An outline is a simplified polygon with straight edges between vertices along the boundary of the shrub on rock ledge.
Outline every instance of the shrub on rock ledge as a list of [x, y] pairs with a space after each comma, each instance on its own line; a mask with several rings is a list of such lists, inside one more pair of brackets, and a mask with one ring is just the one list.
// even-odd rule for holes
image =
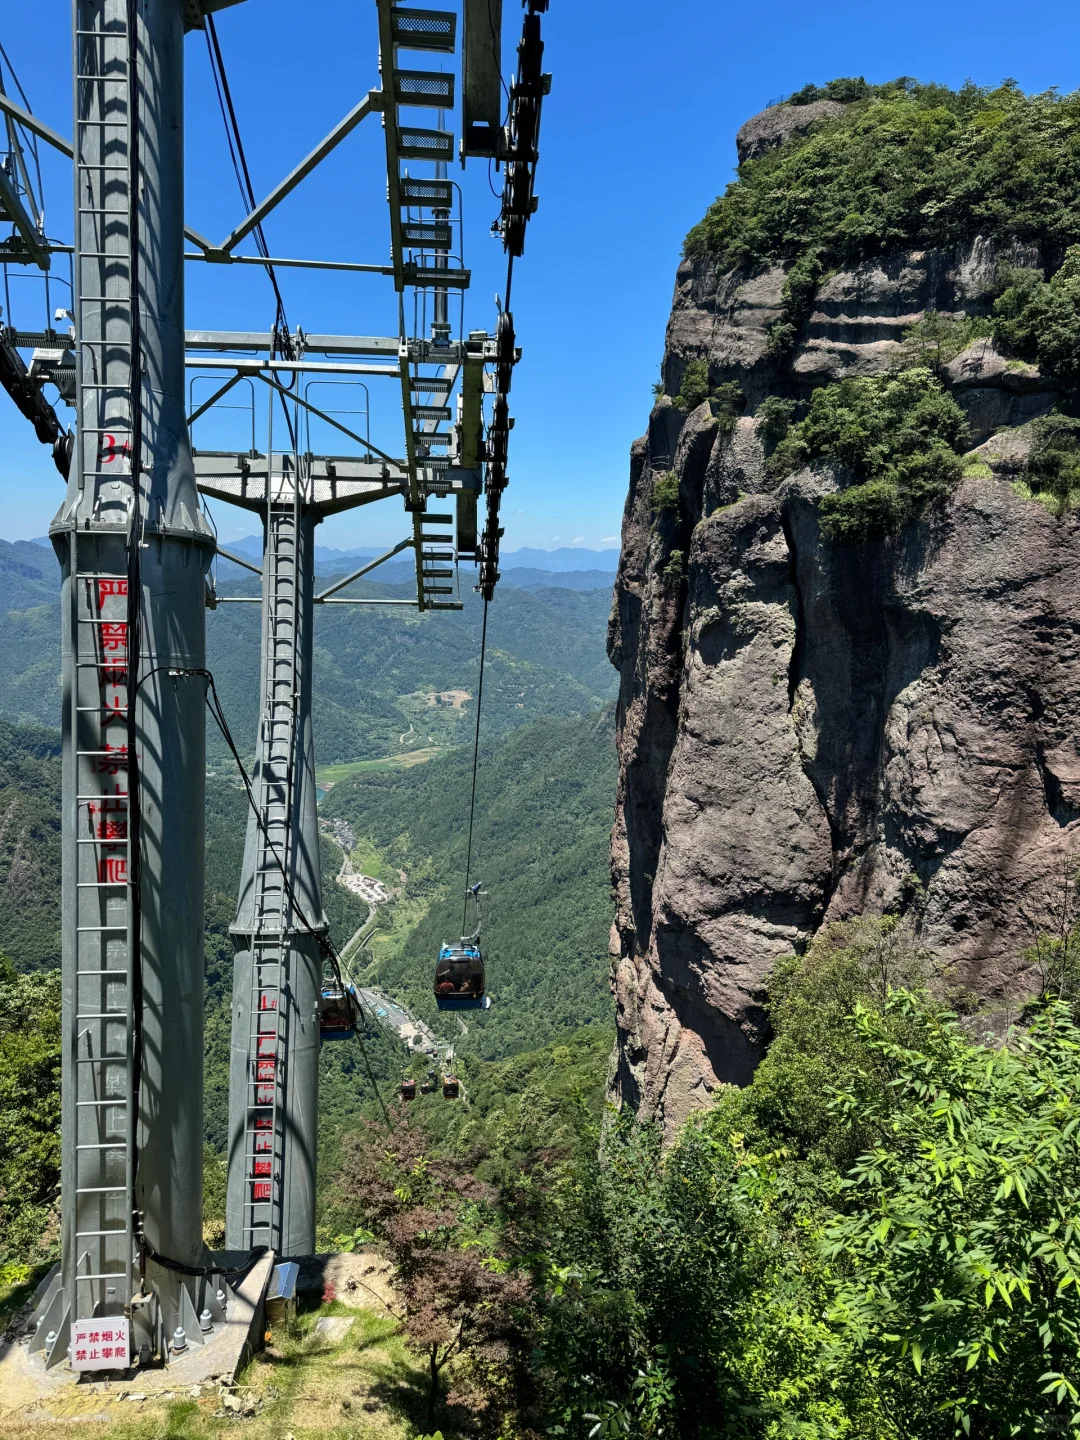
[[770, 471], [780, 478], [817, 459], [828, 461], [851, 482], [837, 494], [822, 499], [823, 529], [832, 536], [861, 538], [893, 531], [923, 513], [929, 505], [949, 494], [964, 472], [960, 452], [968, 434], [963, 412], [937, 379], [923, 367], [888, 376], [851, 379], [817, 390], [806, 417], [778, 444], [770, 460]]

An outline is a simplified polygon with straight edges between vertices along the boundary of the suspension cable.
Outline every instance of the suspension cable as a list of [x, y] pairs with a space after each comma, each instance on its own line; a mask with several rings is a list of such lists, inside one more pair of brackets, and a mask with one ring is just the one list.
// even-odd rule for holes
[[469, 885], [471, 877], [471, 861], [473, 837], [480, 728], [485, 665], [488, 612], [489, 602], [485, 597], [484, 601], [475, 732], [468, 833], [465, 898], [463, 904], [462, 935], [466, 934]]
[[[243, 201], [250, 211], [255, 209], [257, 203], [213, 16], [208, 14], [206, 18], [206, 36], [212, 74], [225, 127], [230, 154]], [[256, 246], [266, 263], [265, 268], [273, 288], [277, 305], [277, 326], [283, 333], [283, 344], [288, 358], [292, 358], [292, 345], [285, 314], [284, 304], [274, 267], [269, 261], [269, 249], [261, 222], [253, 230]]]
[[[257, 202], [213, 15], [207, 13], [205, 30], [211, 70], [226, 134], [227, 142], [242, 200], [249, 213], [255, 209]], [[290, 332], [282, 295], [262, 224], [260, 221], [253, 229], [253, 237], [273, 289], [276, 305], [272, 358], [276, 357], [279, 346], [287, 359], [297, 358]], [[279, 396], [293, 451], [297, 451], [297, 438], [285, 396], [278, 390]]]

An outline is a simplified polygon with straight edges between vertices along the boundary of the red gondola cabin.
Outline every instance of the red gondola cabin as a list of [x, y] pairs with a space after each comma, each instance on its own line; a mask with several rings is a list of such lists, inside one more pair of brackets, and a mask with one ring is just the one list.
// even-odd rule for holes
[[337, 986], [324, 986], [320, 998], [320, 1036], [323, 1041], [352, 1039], [355, 1035], [360, 1013], [360, 1003], [354, 986], [347, 985], [342, 988]]

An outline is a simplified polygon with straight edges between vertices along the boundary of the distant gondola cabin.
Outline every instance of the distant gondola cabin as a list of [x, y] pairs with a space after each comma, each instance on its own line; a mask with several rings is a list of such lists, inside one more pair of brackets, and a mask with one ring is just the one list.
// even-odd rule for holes
[[455, 1099], [459, 1097], [460, 1089], [459, 1082], [456, 1076], [450, 1074], [443, 1077], [443, 1096], [447, 1099]]
[[400, 1087], [400, 1096], [403, 1101], [410, 1101], [414, 1099], [416, 1095], [416, 1081], [410, 1078], [402, 1081]]
[[471, 1010], [486, 1009], [490, 1003], [485, 997], [485, 969], [479, 945], [473, 942], [466, 942], [458, 946], [442, 945], [434, 978], [434, 994], [439, 1010]]

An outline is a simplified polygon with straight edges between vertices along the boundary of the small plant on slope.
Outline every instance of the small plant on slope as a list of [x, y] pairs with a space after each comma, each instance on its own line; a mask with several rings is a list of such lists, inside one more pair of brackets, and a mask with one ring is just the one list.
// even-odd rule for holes
[[765, 398], [758, 408], [755, 415], [761, 434], [767, 443], [775, 445], [787, 437], [794, 419], [796, 407], [795, 401], [771, 394]]
[[1059, 515], [1080, 504], [1080, 420], [1057, 414], [1039, 419], [1031, 424], [1033, 443], [1020, 486], [1022, 491]]
[[651, 499], [651, 508], [654, 513], [677, 513], [680, 507], [679, 494], [679, 479], [674, 470], [660, 473], [654, 480]]
[[904, 331], [902, 351], [904, 368], [926, 368], [936, 373], [942, 370], [976, 339], [990, 337], [993, 328], [990, 321], [981, 317], [948, 315], [929, 308], [920, 320]]
[[444, 1373], [450, 1367], [456, 1380], [449, 1402], [480, 1413], [491, 1412], [515, 1392], [515, 1375], [527, 1352], [526, 1326], [533, 1287], [526, 1272], [512, 1268], [499, 1248], [496, 1191], [475, 1178], [468, 1163], [432, 1155], [430, 1141], [416, 1118], [399, 1109], [391, 1136], [370, 1122], [350, 1139], [339, 1181], [342, 1197], [360, 1221], [373, 1232], [395, 1267], [394, 1288], [404, 1308], [404, 1328], [407, 1346], [426, 1360], [428, 1368], [427, 1427], [433, 1430]]
[[708, 361], [703, 359], [695, 359], [687, 362], [683, 374], [680, 392], [675, 401], [677, 407], [686, 412], [690, 412], [702, 404], [709, 397], [709, 370]]

